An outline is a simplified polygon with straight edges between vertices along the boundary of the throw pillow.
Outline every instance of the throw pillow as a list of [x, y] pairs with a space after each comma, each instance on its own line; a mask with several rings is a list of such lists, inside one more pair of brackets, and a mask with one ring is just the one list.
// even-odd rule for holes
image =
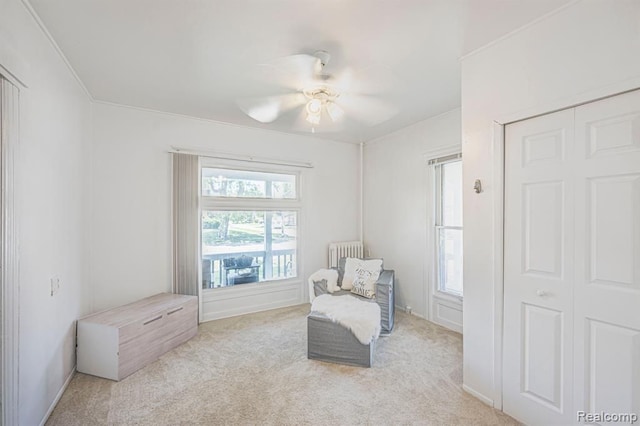
[[344, 290], [351, 290], [353, 282], [355, 278], [355, 269], [360, 265], [361, 260], [356, 258], [346, 258], [345, 262], [344, 271], [341, 284], [341, 288]]
[[357, 267], [356, 272], [355, 279], [354, 279], [351, 291], [353, 293], [367, 298], [371, 298], [375, 297], [375, 286], [380, 274], [380, 268], [374, 268], [373, 270], [363, 267]]
[[377, 272], [376, 281], [382, 268], [382, 259], [376, 259], [364, 260], [356, 258], [347, 258], [345, 263], [344, 274], [342, 281], [342, 290], [351, 290], [353, 286], [353, 283], [356, 277], [356, 269], [361, 268], [372, 272], [372, 274]]

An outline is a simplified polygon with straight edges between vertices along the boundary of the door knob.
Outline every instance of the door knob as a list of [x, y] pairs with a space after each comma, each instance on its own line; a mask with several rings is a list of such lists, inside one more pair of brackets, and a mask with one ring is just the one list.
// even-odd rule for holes
[[536, 292], [537, 296], [542, 297], [547, 296], [548, 294], [548, 292], [544, 290], [540, 289], [539, 288]]

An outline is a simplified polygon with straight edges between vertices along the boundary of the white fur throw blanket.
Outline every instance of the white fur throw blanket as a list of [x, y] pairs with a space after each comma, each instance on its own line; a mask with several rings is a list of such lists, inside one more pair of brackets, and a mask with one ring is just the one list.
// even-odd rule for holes
[[348, 295], [340, 296], [334, 296], [326, 294], [315, 298], [312, 303], [311, 310], [325, 315], [333, 321], [349, 329], [360, 342], [364, 345], [368, 345], [373, 340], [378, 338], [381, 330], [380, 323], [381, 316], [379, 304], [375, 303], [367, 302]]
[[315, 297], [314, 286], [314, 281], [320, 281], [324, 279], [327, 281], [327, 291], [330, 293], [341, 290], [337, 283], [338, 279], [338, 271], [333, 269], [320, 269], [311, 275], [308, 280], [310, 302], [314, 302], [313, 301]]

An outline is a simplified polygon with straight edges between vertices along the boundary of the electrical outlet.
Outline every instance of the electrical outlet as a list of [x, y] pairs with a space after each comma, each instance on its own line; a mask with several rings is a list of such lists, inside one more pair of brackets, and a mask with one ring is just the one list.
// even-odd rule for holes
[[60, 287], [60, 280], [58, 277], [54, 277], [50, 279], [50, 292], [51, 296], [54, 296], [59, 291]]

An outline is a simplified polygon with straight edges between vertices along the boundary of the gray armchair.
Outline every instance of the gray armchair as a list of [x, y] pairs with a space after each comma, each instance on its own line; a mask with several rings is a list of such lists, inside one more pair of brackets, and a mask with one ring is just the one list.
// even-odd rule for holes
[[[376, 303], [380, 306], [381, 312], [381, 334], [386, 335], [390, 334], [394, 327], [395, 305], [395, 274], [394, 270], [385, 270], [383, 265], [383, 269], [376, 283], [376, 294], [374, 298], [370, 299], [356, 295], [347, 290], [342, 290], [332, 293], [333, 296], [351, 295], [365, 301]], [[346, 258], [341, 258], [336, 269], [338, 272], [338, 285], [341, 286], [345, 268]], [[314, 285], [315, 296], [328, 293], [325, 282], [325, 286], [319, 285]], [[320, 284], [318, 281], [313, 283]]]

